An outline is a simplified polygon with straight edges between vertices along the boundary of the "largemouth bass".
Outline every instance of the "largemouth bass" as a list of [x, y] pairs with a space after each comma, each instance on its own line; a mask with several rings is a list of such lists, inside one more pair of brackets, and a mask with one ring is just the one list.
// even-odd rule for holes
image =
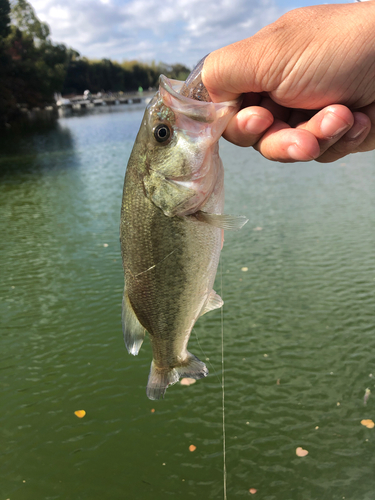
[[125, 344], [129, 353], [137, 356], [147, 330], [152, 344], [153, 356], [147, 387], [147, 395], [151, 400], [163, 397], [168, 386], [177, 382], [180, 377], [201, 378], [207, 376], [208, 371], [204, 363], [186, 350], [191, 331], [198, 317], [211, 310], [221, 307], [223, 302], [213, 289], [223, 238], [223, 229], [241, 228], [248, 219], [223, 215], [224, 194], [223, 167], [218, 151], [218, 141], [228, 122], [239, 108], [239, 102], [235, 101], [216, 104], [211, 101], [200, 77], [203, 59], [184, 83], [161, 76], [159, 90], [147, 107], [128, 164], [125, 177], [121, 216], [120, 236], [125, 282], [122, 317]]

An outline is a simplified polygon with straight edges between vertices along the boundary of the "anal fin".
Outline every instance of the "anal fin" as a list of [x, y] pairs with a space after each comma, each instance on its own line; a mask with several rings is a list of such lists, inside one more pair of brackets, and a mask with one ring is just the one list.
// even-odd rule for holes
[[208, 312], [222, 307], [224, 303], [224, 302], [220, 296], [213, 290], [212, 290], [207, 299], [201, 310], [200, 315], [201, 316]]
[[144, 339], [145, 335], [145, 330], [139, 321], [135, 313], [131, 304], [128, 296], [125, 289], [124, 292], [122, 306], [122, 324], [125, 344], [129, 354], [137, 355], [140, 349]]

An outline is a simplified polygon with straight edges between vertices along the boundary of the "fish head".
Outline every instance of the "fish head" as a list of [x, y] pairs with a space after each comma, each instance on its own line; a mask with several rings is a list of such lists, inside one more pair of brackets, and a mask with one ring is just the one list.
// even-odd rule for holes
[[223, 177], [222, 166], [218, 153], [218, 141], [230, 119], [238, 109], [239, 103], [235, 101], [217, 104], [212, 102], [202, 102], [180, 95], [179, 92], [184, 82], [169, 79], [161, 75], [159, 90], [147, 107], [137, 140], [139, 144], [138, 152], [139, 166], [143, 176], [144, 191], [147, 197], [168, 216], [189, 215], [201, 209], [215, 190], [217, 183], [222, 183], [221, 177]]

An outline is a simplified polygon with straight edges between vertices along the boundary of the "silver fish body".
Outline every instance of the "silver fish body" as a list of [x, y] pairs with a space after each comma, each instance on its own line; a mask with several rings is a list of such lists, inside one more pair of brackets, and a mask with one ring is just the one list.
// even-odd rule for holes
[[223, 228], [242, 227], [246, 220], [223, 215], [224, 193], [223, 168], [218, 152], [218, 141], [229, 120], [239, 107], [237, 102], [223, 103], [201, 102], [181, 94], [186, 84], [161, 76], [159, 91], [148, 105], [128, 163], [125, 177], [121, 216], [120, 236], [125, 282], [122, 319], [126, 347], [131, 354], [137, 355], [147, 330], [152, 343], [153, 357], [147, 388], [147, 396], [151, 399], [158, 399], [164, 395], [166, 388], [183, 377], [200, 378], [209, 374], [205, 364], [186, 350], [192, 328], [199, 316], [222, 305], [222, 299], [212, 290], [223, 240]]

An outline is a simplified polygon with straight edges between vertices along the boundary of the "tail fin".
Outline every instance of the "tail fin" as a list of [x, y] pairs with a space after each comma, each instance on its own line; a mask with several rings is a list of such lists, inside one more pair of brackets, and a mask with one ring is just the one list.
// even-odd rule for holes
[[154, 361], [152, 361], [146, 392], [149, 399], [157, 400], [164, 396], [165, 393], [168, 386], [177, 383], [180, 377], [186, 377], [198, 379], [208, 376], [208, 370], [205, 364], [196, 357], [188, 352], [188, 356], [183, 364], [174, 368], [166, 369], [158, 369], [156, 366]]
[[177, 383], [179, 379], [179, 375], [176, 369], [172, 368], [168, 370], [167, 369], [161, 370], [157, 368], [154, 361], [152, 361], [148, 381], [146, 393], [148, 398], [152, 400], [157, 400], [164, 396], [166, 390], [168, 386]]

